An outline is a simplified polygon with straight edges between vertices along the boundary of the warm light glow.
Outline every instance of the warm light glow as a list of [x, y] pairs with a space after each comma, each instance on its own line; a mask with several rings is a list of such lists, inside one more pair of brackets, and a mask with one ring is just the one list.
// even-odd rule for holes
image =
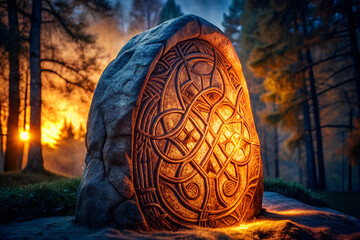
[[57, 144], [60, 139], [61, 133], [61, 129], [63, 126], [65, 118], [68, 123], [70, 122], [74, 125], [75, 130], [79, 128], [80, 124], [84, 124], [85, 121], [84, 116], [79, 113], [78, 106], [74, 105], [72, 106], [65, 102], [61, 102], [58, 106], [60, 110], [57, 111], [57, 117], [56, 121], [44, 119], [44, 123], [42, 125], [42, 144], [46, 144], [55, 149]]
[[60, 129], [62, 125], [60, 122], [56, 123], [49, 122], [45, 122], [42, 127], [42, 137], [41, 139], [43, 144], [48, 144], [50, 147], [55, 148], [56, 148], [56, 144], [58, 139], [59, 139], [60, 133]]
[[21, 131], [20, 134], [20, 139], [24, 141], [25, 141], [29, 140], [30, 136], [29, 137], [29, 132], [25, 131]]
[[246, 230], [252, 230], [260, 228], [265, 228], [265, 226], [273, 226], [273, 227], [278, 223], [277, 221], [267, 220], [256, 220], [258, 221], [254, 221], [245, 223], [241, 223], [240, 225], [229, 228], [236, 231], [240, 230], [244, 232]]
[[294, 209], [292, 210], [276, 211], [271, 211], [279, 215], [294, 216], [303, 215], [301, 216], [308, 215], [314, 215], [319, 214], [320, 211], [314, 210], [298, 209]]

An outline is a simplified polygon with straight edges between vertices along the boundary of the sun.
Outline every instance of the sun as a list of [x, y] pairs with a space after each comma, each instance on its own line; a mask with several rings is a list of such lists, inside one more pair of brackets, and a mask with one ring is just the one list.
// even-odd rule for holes
[[28, 141], [30, 137], [29, 132], [25, 131], [21, 131], [20, 134], [20, 139], [23, 141]]

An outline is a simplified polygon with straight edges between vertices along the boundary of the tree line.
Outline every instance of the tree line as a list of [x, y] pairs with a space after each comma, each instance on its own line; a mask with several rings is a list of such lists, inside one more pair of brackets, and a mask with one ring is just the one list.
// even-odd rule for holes
[[[341, 188], [345, 190], [345, 179], [348, 184], [348, 190], [352, 190], [354, 167], [358, 166], [360, 177], [360, 131], [359, 127], [360, 105], [360, 64], [359, 50], [360, 2], [351, 0], [302, 0], [288, 1], [232, 0], [228, 12], [224, 13], [223, 22], [225, 33], [232, 42], [243, 65], [243, 69], [250, 91], [254, 117], [261, 142], [265, 176], [281, 177], [285, 174], [284, 163], [297, 164], [299, 181], [310, 188], [327, 189], [332, 173], [336, 165], [341, 171]], [[99, 62], [103, 59], [102, 50], [96, 42], [96, 36], [88, 31], [88, 27], [99, 19], [108, 18], [110, 22], [115, 22], [120, 31], [130, 36], [155, 26], [171, 18], [182, 15], [180, 7], [174, 0], [132, 0], [129, 13], [125, 13], [122, 2], [72, 0], [68, 1], [52, 0], [14, 1], [0, 1], [0, 80], [6, 87], [0, 90], [0, 126], [6, 126], [7, 132], [0, 131], [0, 140], [6, 139], [5, 155], [0, 142], [0, 160], [3, 154], [6, 171], [19, 169], [18, 158], [19, 130], [29, 123], [31, 138], [27, 170], [43, 170], [41, 143], [41, 115], [44, 104], [41, 98], [41, 90], [45, 87], [55, 88], [64, 93], [71, 93], [77, 88], [89, 95], [94, 91], [97, 79], [90, 78], [101, 71]], [[30, 107], [30, 115], [26, 110]]]
[[[0, 91], [0, 170], [11, 171], [20, 169], [23, 146], [19, 138], [19, 129], [25, 130], [28, 124], [30, 129], [30, 138], [27, 164], [25, 169], [29, 171], [43, 171], [44, 165], [41, 137], [41, 130], [44, 107], [42, 96], [44, 87], [55, 89], [69, 97], [73, 91], [83, 90], [83, 94], [88, 95], [94, 91], [97, 79], [93, 79], [92, 75], [97, 75], [101, 72], [100, 63], [104, 58], [101, 47], [96, 42], [96, 34], [88, 32], [89, 27], [100, 19], [107, 18], [118, 25], [119, 30], [124, 32], [124, 10], [121, 2], [110, 2], [106, 0], [72, 0], [68, 1], [54, 0], [8, 0], [0, 2], [0, 81], [4, 87]], [[127, 33], [133, 34], [143, 31], [171, 18], [182, 15], [180, 8], [173, 0], [169, 0], [164, 4], [159, 0], [132, 0]], [[5, 154], [3, 147], [6, 140]], [[2, 129], [6, 129], [5, 134]]]
[[[290, 152], [297, 152], [299, 164], [305, 159], [304, 169], [307, 188], [326, 189], [326, 163], [330, 161], [335, 148], [338, 154], [348, 159], [348, 190], [352, 190], [352, 167], [358, 164], [360, 182], [360, 131], [359, 127], [360, 111], [360, 57], [359, 52], [360, 2], [349, 0], [305, 0], [285, 1], [233, 0], [228, 13], [224, 15], [224, 30], [234, 44], [239, 56], [245, 60], [244, 73], [249, 81], [253, 82], [251, 89], [258, 93], [253, 97], [253, 106], [257, 111], [259, 117], [257, 126], [262, 143], [262, 153], [265, 169], [269, 173], [268, 159], [270, 142], [268, 138], [272, 137], [275, 173], [274, 177], [280, 177], [279, 162], [279, 131], [290, 132], [284, 141]], [[269, 132], [266, 125], [273, 126], [273, 132]], [[302, 168], [299, 173], [302, 177]], [[344, 168], [342, 174], [344, 179]]]
[[20, 101], [20, 81], [26, 82], [25, 92], [29, 92], [29, 98], [25, 95], [23, 110], [25, 123], [27, 119], [26, 115], [27, 103], [31, 109], [29, 119], [31, 141], [29, 141], [28, 163], [26, 169], [30, 171], [43, 171], [43, 161], [41, 141], [42, 86], [49, 84], [54, 87], [59, 85], [56, 81], [63, 81], [59, 87], [64, 91], [71, 91], [77, 87], [89, 92], [94, 91], [95, 83], [91, 79], [91, 74], [95, 71], [100, 71], [97, 69], [99, 58], [97, 57], [100, 50], [94, 46], [94, 36], [86, 32], [86, 26], [88, 22], [85, 15], [90, 11], [95, 14], [102, 15], [110, 14], [110, 5], [105, 1], [52, 1], [48, 0], [16, 1], [10, 0], [1, 2], [1, 49], [7, 59], [1, 59], [1, 75], [8, 84], [8, 102], [7, 123], [5, 161], [4, 171], [10, 171], [19, 170], [19, 129]]

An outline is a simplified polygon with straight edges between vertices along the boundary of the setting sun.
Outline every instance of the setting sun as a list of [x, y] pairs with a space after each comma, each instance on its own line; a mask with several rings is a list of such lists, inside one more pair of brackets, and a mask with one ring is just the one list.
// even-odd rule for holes
[[29, 140], [30, 136], [29, 137], [29, 132], [25, 131], [21, 131], [20, 134], [20, 139], [24, 141], [25, 141]]

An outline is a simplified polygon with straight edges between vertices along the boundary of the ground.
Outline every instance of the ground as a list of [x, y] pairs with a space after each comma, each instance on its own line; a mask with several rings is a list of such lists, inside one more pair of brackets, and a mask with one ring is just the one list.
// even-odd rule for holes
[[273, 192], [265, 192], [263, 206], [264, 210], [259, 217], [248, 223], [235, 227], [220, 229], [194, 228], [173, 232], [142, 232], [126, 230], [118, 230], [113, 227], [108, 227], [97, 229], [86, 228], [86, 227], [75, 225], [73, 216], [69, 216], [42, 218], [30, 221], [1, 225], [0, 228], [0, 235], [4, 239], [102, 239], [106, 238], [111, 239], [213, 239], [360, 239], [360, 221], [354, 218], [328, 208], [311, 206], [298, 201]]
[[356, 219], [360, 219], [360, 210], [359, 206], [360, 200], [360, 192], [344, 192], [324, 191], [317, 192], [330, 202], [333, 208], [342, 212], [346, 214], [358, 218]]

